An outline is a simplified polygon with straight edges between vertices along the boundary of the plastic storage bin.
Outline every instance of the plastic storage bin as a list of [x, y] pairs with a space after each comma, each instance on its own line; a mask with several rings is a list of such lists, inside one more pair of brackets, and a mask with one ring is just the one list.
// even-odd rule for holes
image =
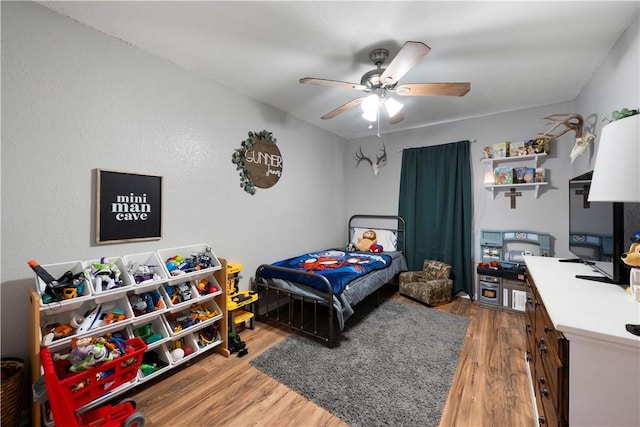
[[[198, 245], [187, 246], [167, 249], [158, 251], [158, 255], [168, 276], [174, 277], [177, 275], [172, 271], [182, 271], [184, 275], [191, 276], [207, 272], [212, 272], [221, 269], [221, 263], [208, 244], [200, 244]], [[197, 262], [199, 261], [209, 260], [206, 262]]]
[[172, 364], [166, 345], [163, 344], [153, 349], [150, 349], [144, 353], [141, 364], [138, 370], [138, 380], [142, 382], [156, 377], [162, 373], [168, 371]]
[[[35, 275], [35, 288], [40, 296], [40, 300], [43, 308], [48, 307], [58, 310], [64, 307], [79, 306], [85, 301], [90, 299], [92, 295], [92, 285], [89, 280], [84, 280], [82, 286], [72, 286], [76, 288], [75, 296], [68, 297], [57, 300], [50, 299], [46, 292], [47, 285], [41, 278]], [[43, 269], [61, 283], [66, 282], [62, 278], [71, 276], [71, 277], [79, 275], [85, 270], [82, 261], [72, 261], [63, 263], [40, 265]], [[73, 293], [66, 295], [74, 295]]]
[[[121, 257], [104, 257], [100, 259], [88, 260], [83, 263], [86, 271], [91, 279], [92, 287], [92, 292], [95, 297], [122, 292], [122, 290], [133, 287], [134, 282], [127, 270], [124, 261]], [[104, 268], [98, 267], [104, 264]], [[107, 266], [114, 266], [110, 268]]]
[[[96, 336], [121, 329], [127, 325], [133, 318], [133, 313], [130, 305], [125, 296], [116, 297], [112, 300], [104, 303], [86, 302], [77, 309], [60, 312], [49, 311], [41, 316], [41, 329], [43, 333], [43, 344], [54, 349], [60, 348], [69, 343], [73, 337]], [[55, 329], [67, 328], [68, 334], [50, 341], [45, 338], [55, 325]]]
[[161, 317], [156, 317], [150, 321], [138, 322], [134, 320], [129, 326], [129, 328], [131, 335], [143, 339], [147, 345], [149, 349], [153, 348], [158, 346], [167, 340], [169, 336], [169, 332], [168, 332], [164, 322]]
[[127, 271], [136, 288], [156, 287], [158, 283], [166, 281], [169, 277], [163, 262], [159, 258], [157, 253], [151, 252], [138, 254], [126, 255], [123, 258]]
[[162, 312], [166, 311], [167, 307], [165, 300], [165, 297], [159, 288], [153, 289], [143, 288], [145, 289], [134, 289], [134, 290], [127, 293], [127, 298], [131, 306], [134, 317], [136, 321], [144, 319], [147, 319], [158, 316]]
[[167, 312], [163, 315], [163, 319], [171, 337], [175, 337], [182, 336], [199, 328], [215, 322], [222, 317], [222, 313], [214, 298], [203, 302], [195, 303], [183, 310]]
[[162, 285], [160, 290], [164, 297], [167, 304], [167, 308], [172, 311], [190, 306], [192, 304], [200, 297], [195, 286], [195, 282], [185, 278], [185, 280], [175, 281], [168, 283]]

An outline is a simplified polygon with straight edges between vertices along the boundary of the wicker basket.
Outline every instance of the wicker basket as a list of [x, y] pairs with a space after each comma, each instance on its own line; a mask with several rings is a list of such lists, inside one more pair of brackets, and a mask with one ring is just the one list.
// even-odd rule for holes
[[1, 358], [2, 381], [0, 383], [1, 387], [0, 402], [1, 400], [0, 426], [5, 427], [10, 427], [19, 426], [21, 421], [20, 414], [23, 400], [24, 362], [16, 358]]

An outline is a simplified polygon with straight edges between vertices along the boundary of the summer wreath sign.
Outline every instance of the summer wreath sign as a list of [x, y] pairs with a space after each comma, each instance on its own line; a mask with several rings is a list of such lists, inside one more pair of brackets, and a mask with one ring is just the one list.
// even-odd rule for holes
[[240, 172], [240, 176], [241, 180], [240, 185], [246, 192], [253, 195], [257, 192], [256, 187], [261, 188], [269, 188], [276, 184], [281, 177], [283, 165], [281, 153], [276, 145], [276, 141], [271, 132], [264, 130], [258, 133], [248, 132], [248, 139], [242, 142], [240, 149], [236, 149], [232, 156], [232, 161]]

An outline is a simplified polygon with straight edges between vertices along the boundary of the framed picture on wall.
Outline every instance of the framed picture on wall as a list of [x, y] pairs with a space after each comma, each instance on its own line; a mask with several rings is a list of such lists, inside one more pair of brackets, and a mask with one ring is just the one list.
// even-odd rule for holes
[[162, 177], [124, 172], [96, 169], [96, 180], [97, 184], [96, 199], [96, 243], [100, 244], [162, 239]]

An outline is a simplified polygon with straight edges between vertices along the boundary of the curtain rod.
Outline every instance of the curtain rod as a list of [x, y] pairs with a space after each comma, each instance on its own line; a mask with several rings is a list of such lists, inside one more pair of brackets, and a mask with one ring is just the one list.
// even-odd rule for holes
[[[475, 139], [471, 139], [473, 140], [468, 140], [472, 143], [474, 143], [478, 141]], [[403, 151], [403, 149], [398, 149], [397, 152], [399, 153]]]

